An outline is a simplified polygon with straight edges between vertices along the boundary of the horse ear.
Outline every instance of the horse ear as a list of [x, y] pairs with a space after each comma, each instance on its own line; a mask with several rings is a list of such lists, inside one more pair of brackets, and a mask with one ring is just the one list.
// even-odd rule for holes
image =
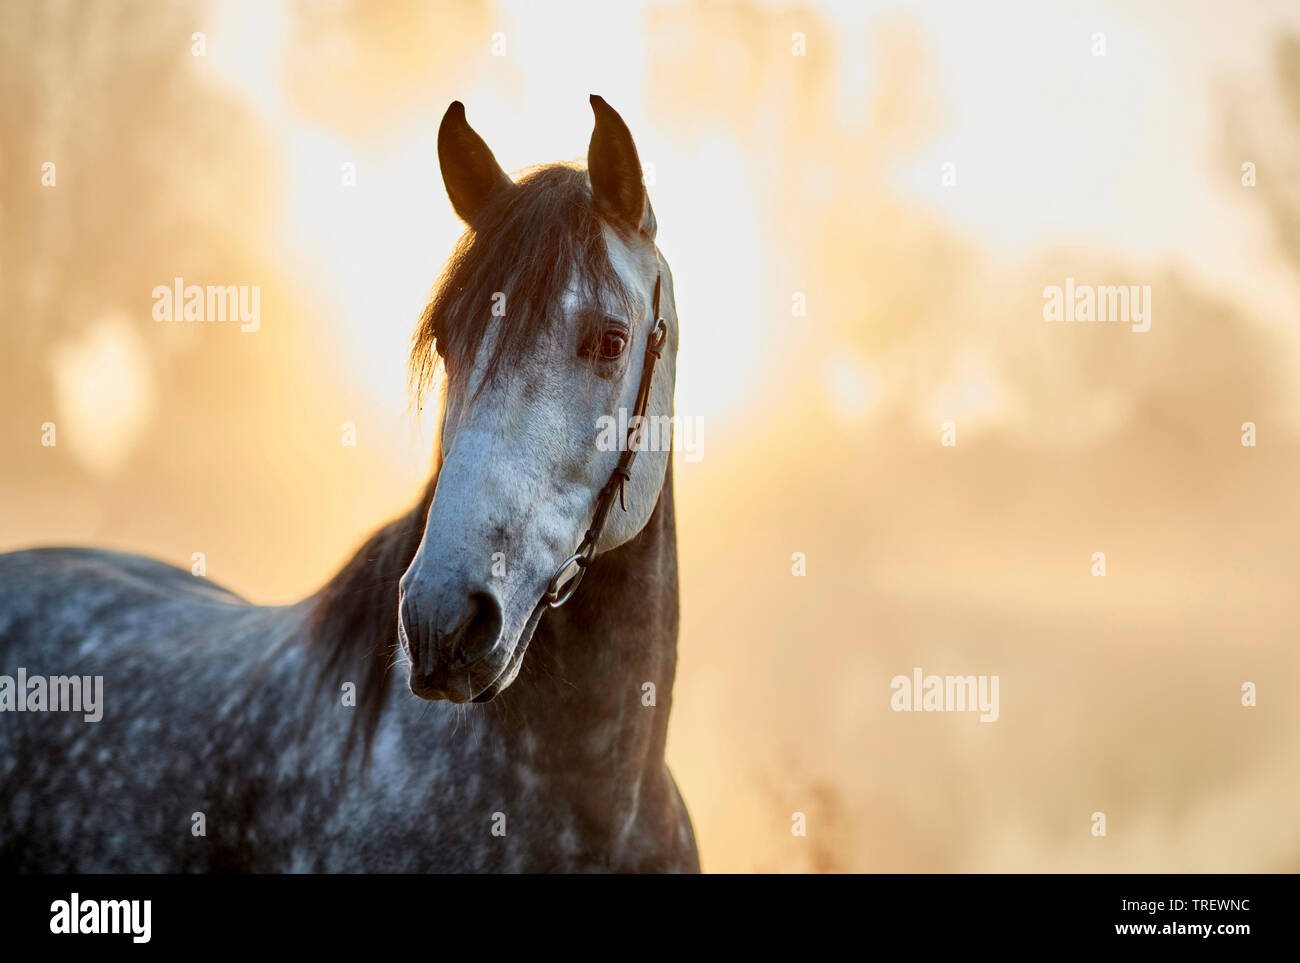
[[453, 208], [462, 220], [470, 225], [486, 202], [500, 191], [511, 187], [513, 183], [500, 166], [485, 142], [467, 123], [463, 103], [454, 100], [447, 110], [442, 120], [438, 135], [438, 155], [444, 183]]
[[657, 228], [644, 186], [640, 161], [631, 133], [620, 115], [599, 96], [592, 94], [589, 100], [596, 118], [588, 153], [588, 171], [592, 186], [594, 204], [598, 213], [617, 227], [630, 231], [643, 233], [652, 238]]

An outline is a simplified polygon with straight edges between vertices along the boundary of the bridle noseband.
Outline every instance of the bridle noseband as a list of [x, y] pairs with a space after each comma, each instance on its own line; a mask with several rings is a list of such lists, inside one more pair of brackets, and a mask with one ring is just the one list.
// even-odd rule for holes
[[[656, 366], [662, 354], [667, 335], [667, 325], [660, 313], [660, 294], [662, 273], [657, 276], [654, 289], [652, 313], [654, 325], [648, 338], [639, 388], [624, 449], [617, 465], [598, 497], [592, 523], [574, 554], [564, 561], [552, 577], [543, 600], [552, 608], [558, 608], [570, 599], [581, 582], [587, 568], [595, 554], [596, 546], [617, 497], [621, 507], [626, 512], [624, 488], [630, 478], [630, 473], [639, 445], [638, 434], [644, 431]], [[566, 583], [561, 581], [571, 569], [574, 573]]]

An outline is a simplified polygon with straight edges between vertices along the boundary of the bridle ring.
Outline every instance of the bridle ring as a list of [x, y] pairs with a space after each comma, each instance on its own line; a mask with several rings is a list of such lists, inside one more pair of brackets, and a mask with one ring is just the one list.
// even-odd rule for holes
[[[575, 592], [585, 573], [585, 554], [580, 551], [567, 558], [557, 570], [548, 586], [546, 597], [549, 607], [557, 608], [563, 605]], [[577, 568], [572, 578], [561, 586], [561, 579], [572, 566]]]

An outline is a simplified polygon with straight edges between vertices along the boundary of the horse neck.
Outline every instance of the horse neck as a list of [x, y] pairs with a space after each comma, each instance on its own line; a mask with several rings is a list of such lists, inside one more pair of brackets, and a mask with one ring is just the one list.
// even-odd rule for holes
[[599, 775], [603, 781], [621, 775], [632, 780], [641, 773], [661, 770], [675, 672], [678, 625], [678, 592], [675, 519], [670, 463], [657, 505], [643, 530], [628, 543], [594, 558], [577, 593], [561, 608], [547, 611], [539, 624], [517, 679], [492, 705], [511, 750], [531, 755], [530, 764], [552, 770]]

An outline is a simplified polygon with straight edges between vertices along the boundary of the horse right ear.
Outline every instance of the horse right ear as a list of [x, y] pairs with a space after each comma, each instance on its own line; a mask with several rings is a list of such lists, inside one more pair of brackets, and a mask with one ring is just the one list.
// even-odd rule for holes
[[455, 100], [449, 107], [442, 120], [438, 136], [438, 155], [444, 183], [453, 208], [461, 219], [472, 226], [474, 220], [488, 200], [500, 191], [511, 188], [514, 184], [500, 166], [485, 142], [467, 123], [463, 103]]

